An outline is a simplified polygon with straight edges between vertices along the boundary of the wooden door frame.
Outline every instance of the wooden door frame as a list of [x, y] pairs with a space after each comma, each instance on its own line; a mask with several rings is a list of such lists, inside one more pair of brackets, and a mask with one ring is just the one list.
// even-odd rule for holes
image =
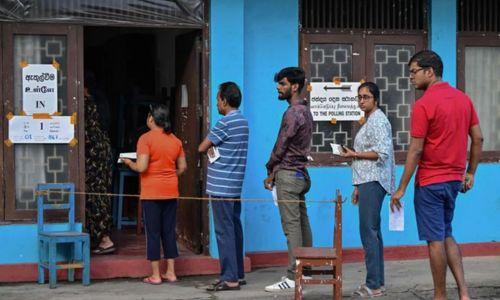
[[[85, 161], [84, 110], [83, 91], [83, 69], [84, 65], [83, 48], [84, 44], [83, 35], [83, 27], [86, 24], [78, 25], [66, 25], [60, 23], [56, 24], [46, 24], [42, 26], [39, 24], [22, 24], [22, 26], [28, 26], [39, 30], [28, 33], [58, 34], [52, 29], [47, 30], [42, 28], [51, 28], [62, 26], [67, 26], [76, 27], [77, 34], [75, 47], [78, 51], [77, 55], [76, 70], [77, 78], [75, 87], [78, 119], [76, 131], [79, 143], [77, 147], [78, 151], [78, 157], [76, 165], [79, 171], [79, 175], [77, 181], [77, 191], [85, 191]], [[203, 40], [202, 47], [202, 83], [203, 121], [201, 125], [202, 129], [202, 137], [206, 136], [210, 127], [210, 45], [210, 0], [205, 0], [205, 25], [201, 27]], [[209, 212], [208, 203], [203, 202], [202, 209], [203, 239], [202, 243], [204, 253], [208, 254], [210, 228], [209, 225]], [[4, 207], [6, 202], [7, 196], [4, 192], [4, 181], [0, 181], [0, 222], [6, 219]], [[85, 224], [85, 205], [84, 196], [80, 195], [76, 195], [77, 203], [77, 216]], [[14, 26], [19, 23], [5, 23], [0, 26], [1, 37], [0, 40], [0, 48], [3, 52], [4, 39], [3, 26], [7, 25]], [[203, 186], [206, 182], [204, 176], [206, 173], [207, 164], [206, 160], [201, 160], [201, 167]], [[8, 222], [35, 222], [35, 216], [33, 211], [32, 217], [24, 215], [24, 220], [12, 220]], [[3, 159], [0, 163], [0, 169], [3, 175], [8, 174]], [[7, 128], [5, 120], [3, 120], [3, 126], [0, 126], [0, 132], [5, 135]], [[3, 89], [5, 78], [0, 78], [0, 88], [3, 92]], [[5, 74], [2, 63], [5, 59], [0, 59], [0, 70]], [[4, 115], [3, 104], [0, 107], [0, 112], [2, 116]], [[0, 156], [4, 158], [3, 147], [0, 150]], [[4, 58], [4, 53], [0, 52], [1, 57]], [[135, 27], [134, 25], [130, 26], [123, 25], [126, 27]], [[9, 170], [13, 171], [13, 164]], [[139, 23], [135, 25], [142, 27]], [[68, 92], [71, 90], [68, 85]]]
[[[7, 23], [3, 24], [2, 37], [3, 52], [2, 57], [5, 62], [2, 67], [2, 74], [13, 74], [15, 62], [13, 60], [14, 51], [13, 47], [14, 35], [62, 35], [66, 36], [67, 58], [67, 103], [69, 113], [76, 112], [78, 116], [82, 116], [78, 103], [83, 107], [83, 89], [79, 94], [78, 72], [78, 56], [83, 56], [77, 44], [77, 35], [82, 32], [77, 29], [82, 27], [78, 25], [50, 24], [35, 24]], [[36, 222], [36, 210], [16, 210], [15, 203], [15, 176], [4, 176], [5, 183], [4, 208], [5, 206], [4, 219], [9, 221]], [[82, 185], [84, 191], [84, 177], [81, 176], [83, 170], [79, 170], [79, 163], [78, 159], [84, 146], [84, 139], [81, 138], [84, 126], [83, 117], [77, 119], [75, 131], [75, 135], [79, 139], [79, 145], [74, 147], [68, 146], [68, 181], [76, 183], [77, 191], [82, 191]], [[3, 87], [10, 87], [3, 89], [3, 95], [4, 99], [3, 104], [6, 108], [3, 112], [14, 111], [14, 88], [13, 76], [4, 76], [3, 81]], [[14, 146], [5, 148], [4, 153], [3, 160], [5, 164], [4, 169], [4, 175], [11, 174], [15, 174], [14, 155]], [[77, 196], [76, 216], [79, 216], [81, 220], [84, 220], [85, 206], [84, 197]], [[8, 133], [8, 123], [3, 119], [3, 131], [6, 136]]]
[[[0, 116], [2, 119], [0, 122], [1, 126], [0, 127], [0, 137], [2, 138], [2, 142], [5, 140], [8, 135], [4, 135], [4, 123], [8, 123], [7, 122], [4, 116], [5, 116], [3, 106], [4, 108], [4, 100], [3, 79], [4, 75], [3, 68], [3, 24], [0, 24], [0, 88], [0, 92], [2, 99], [2, 103], [0, 106]], [[0, 148], [0, 174], [2, 175], [2, 179], [0, 181], [0, 225], [5, 219], [5, 213], [4, 209], [5, 203], [4, 182], [6, 177], [4, 171], [4, 159], [3, 150], [6, 145], [2, 143], [2, 146]]]

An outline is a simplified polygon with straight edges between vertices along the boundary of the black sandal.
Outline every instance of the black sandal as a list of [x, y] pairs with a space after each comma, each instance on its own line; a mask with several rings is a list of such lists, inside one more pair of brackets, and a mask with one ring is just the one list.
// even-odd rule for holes
[[227, 283], [223, 281], [220, 281], [215, 284], [210, 285], [206, 290], [209, 291], [221, 291], [236, 290], [240, 290], [240, 286], [238, 285], [233, 287], [228, 285], [227, 284]]
[[95, 254], [99, 255], [110, 254], [114, 253], [116, 250], [115, 246], [107, 247], [109, 248], [104, 248], [99, 246], [99, 247], [93, 250], [92, 253]]

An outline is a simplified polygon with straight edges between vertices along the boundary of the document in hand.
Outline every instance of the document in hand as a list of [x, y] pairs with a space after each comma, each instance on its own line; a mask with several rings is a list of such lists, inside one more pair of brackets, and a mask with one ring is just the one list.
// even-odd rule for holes
[[118, 163], [122, 163], [124, 161], [121, 159], [126, 158], [133, 160], [136, 160], [137, 158], [136, 152], [128, 152], [126, 153], [121, 153], [119, 154]]
[[332, 149], [332, 153], [335, 155], [342, 155], [340, 154], [344, 152], [344, 151], [341, 145], [338, 144], [330, 143]]
[[[389, 205], [389, 231], [404, 231], [404, 207], [402, 201], [401, 203], [402, 207], [398, 210], [396, 208], [394, 212], [391, 211], [390, 207]], [[390, 205], [390, 201], [389, 204]]]
[[213, 146], [208, 149], [207, 154], [210, 163], [211, 163], [215, 162], [220, 156], [220, 155], [219, 151], [217, 147]]
[[277, 205], [278, 207], [278, 198], [277, 194], [276, 185], [274, 185], [271, 192], [272, 194], [273, 201], [276, 207]]

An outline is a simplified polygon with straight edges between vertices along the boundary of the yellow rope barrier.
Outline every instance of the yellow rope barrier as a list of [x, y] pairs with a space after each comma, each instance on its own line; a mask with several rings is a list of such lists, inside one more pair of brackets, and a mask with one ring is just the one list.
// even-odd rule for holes
[[[248, 198], [217, 198], [195, 197], [180, 196], [178, 197], [173, 197], [173, 198], [181, 200], [211, 201], [218, 201], [241, 202], [253, 202], [264, 203], [273, 202], [274, 200], [270, 199]], [[83, 192], [74, 192], [75, 195], [89, 195], [111, 197], [116, 197], [120, 196], [125, 197], [132, 197], [139, 198], [141, 195], [133, 194], [123, 194], [105, 193]], [[305, 200], [307, 201], [292, 199], [278, 199], [278, 202], [287, 203], [300, 203], [304, 202], [311, 203], [335, 203], [338, 201], [336, 199], [328, 200]], [[34, 195], [49, 195], [50, 193], [63, 194], [71, 194], [67, 191], [58, 191], [52, 190], [50, 191], [36, 191]], [[342, 202], [346, 202], [346, 198]]]

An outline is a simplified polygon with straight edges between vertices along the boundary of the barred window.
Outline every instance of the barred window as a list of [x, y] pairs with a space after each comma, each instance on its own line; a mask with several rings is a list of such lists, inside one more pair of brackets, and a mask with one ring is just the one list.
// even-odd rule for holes
[[[398, 152], [408, 151], [411, 108], [415, 100], [416, 93], [409, 80], [408, 62], [412, 55], [424, 48], [426, 36], [427, 5], [424, 1], [408, 0], [386, 0], [382, 1], [342, 0], [323, 1], [313, 0], [302, 0], [301, 5], [301, 63], [310, 82], [332, 82], [336, 77], [344, 81], [373, 81], [379, 86], [381, 93], [380, 105], [392, 125], [394, 145], [397, 159], [402, 156]], [[353, 145], [353, 140], [361, 125], [356, 121], [340, 121], [333, 124], [327, 121], [315, 121], [312, 142], [312, 149], [316, 157], [316, 164], [332, 163], [330, 143]]]

